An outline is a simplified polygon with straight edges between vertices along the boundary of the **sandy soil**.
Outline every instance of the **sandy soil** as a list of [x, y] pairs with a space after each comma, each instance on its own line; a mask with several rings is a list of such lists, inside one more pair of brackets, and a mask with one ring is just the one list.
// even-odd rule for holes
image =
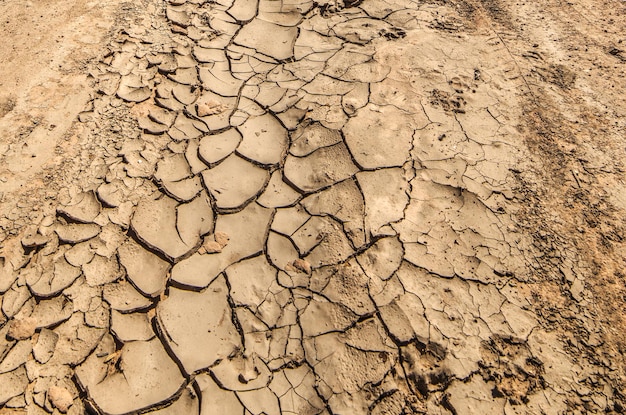
[[520, 2], [497, 0], [323, 2], [258, 0], [144, 0], [140, 2], [31, 1], [18, 4], [0, 0], [0, 310], [0, 413], [322, 414], [623, 413], [626, 409], [626, 285], [623, 217], [626, 212], [623, 154], [626, 147], [626, 2], [616, 0]]

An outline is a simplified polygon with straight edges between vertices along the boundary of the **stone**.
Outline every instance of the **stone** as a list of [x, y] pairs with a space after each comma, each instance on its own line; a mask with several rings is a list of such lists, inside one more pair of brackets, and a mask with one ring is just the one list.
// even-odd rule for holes
[[73, 397], [71, 393], [66, 388], [57, 386], [51, 386], [47, 392], [47, 396], [52, 405], [62, 413], [67, 413], [69, 409], [73, 403]]

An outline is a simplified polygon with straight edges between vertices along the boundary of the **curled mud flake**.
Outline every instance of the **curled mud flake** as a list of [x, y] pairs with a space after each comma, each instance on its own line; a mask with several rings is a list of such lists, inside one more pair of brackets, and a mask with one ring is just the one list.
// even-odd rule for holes
[[140, 312], [125, 314], [115, 310], [112, 310], [111, 315], [111, 333], [113, 333], [117, 339], [123, 342], [138, 341], [147, 341], [153, 338], [155, 335], [150, 322], [149, 313], [144, 313]]
[[54, 353], [59, 336], [53, 331], [45, 328], [40, 331], [37, 341], [33, 347], [33, 356], [38, 363], [44, 364], [48, 362], [52, 357]]
[[101, 229], [97, 224], [87, 224], [71, 223], [65, 225], [61, 224], [57, 224], [54, 229], [58, 236], [60, 241], [72, 244], [79, 243], [90, 239], [98, 235]]
[[183, 242], [176, 228], [176, 223], [177, 217], [176, 212], [177, 202], [170, 198], [164, 196], [156, 200], [145, 199], [140, 201], [131, 220], [131, 227], [141, 241], [146, 244], [149, 248], [160, 252], [173, 259], [183, 256], [189, 252], [193, 247], [190, 247]]
[[144, 248], [132, 239], [128, 239], [118, 250], [119, 259], [121, 264], [126, 271], [127, 278], [145, 295], [153, 297], [157, 296], [164, 291], [170, 266], [170, 264]]
[[268, 113], [257, 117], [251, 117], [242, 125], [238, 127], [241, 132], [243, 138], [236, 151], [246, 158], [265, 165], [276, 164], [281, 161], [287, 150], [288, 142], [288, 134], [286, 130], [274, 116]]
[[80, 268], [72, 266], [66, 261], [64, 257], [59, 257], [53, 264], [49, 264], [52, 270], [47, 267], [41, 272], [41, 277], [36, 280], [27, 280], [27, 284], [33, 292], [35, 294], [42, 297], [52, 297], [71, 285], [80, 275]]
[[202, 399], [201, 410], [202, 414], [224, 413], [225, 414], [238, 414], [243, 413], [244, 409], [240, 401], [234, 392], [221, 388], [208, 373], [201, 373], [195, 379], [197, 384], [201, 392]]
[[78, 201], [75, 203], [70, 205], [57, 208], [57, 213], [65, 216], [72, 220], [84, 223], [89, 223], [93, 222], [100, 212], [101, 208], [100, 204], [94, 192], [88, 192], [77, 196]]
[[199, 70], [199, 77], [205, 87], [218, 95], [228, 97], [237, 97], [244, 81], [233, 76], [229, 63], [226, 61], [224, 62], [216, 62], [210, 67], [201, 67]]
[[231, 317], [231, 311], [228, 301], [228, 289], [224, 277], [219, 277], [205, 290], [199, 293], [171, 288], [168, 297], [157, 305], [157, 315], [159, 326], [163, 332], [170, 347], [188, 374], [212, 366], [217, 362], [228, 357], [236, 350], [241, 347], [240, 339]]
[[199, 82], [197, 68], [177, 68], [174, 72], [167, 75], [169, 79], [177, 83], [185, 85], [193, 86], [198, 84]]
[[[228, 157], [217, 166], [202, 172], [203, 180], [205, 185], [216, 202], [217, 207], [223, 209], [235, 209], [240, 208], [248, 203], [262, 191], [269, 179], [269, 172], [233, 154]], [[246, 177], [246, 180], [242, 182], [240, 177]]]
[[292, 57], [294, 44], [299, 30], [295, 27], [284, 27], [256, 18], [242, 27], [234, 39], [234, 43], [254, 49], [258, 52], [278, 60], [284, 60]]
[[201, 160], [208, 165], [218, 163], [234, 152], [241, 141], [242, 137], [240, 133], [236, 129], [232, 128], [220, 133], [204, 136], [200, 141], [198, 152], [198, 155]]
[[229, 62], [222, 49], [212, 48], [206, 48], [199, 46], [195, 46], [193, 50], [193, 55], [199, 63]]
[[19, 341], [4, 355], [2, 360], [0, 363], [0, 373], [5, 373], [10, 372], [16, 369], [27, 362], [31, 353], [32, 349], [32, 342], [28, 339], [24, 339], [26, 340]]
[[48, 243], [50, 239], [49, 237], [37, 233], [33, 233], [24, 237], [21, 241], [22, 245], [26, 248], [35, 248], [43, 246]]
[[150, 88], [144, 83], [140, 76], [133, 74], [129, 74], [121, 78], [117, 92], [117, 96], [126, 101], [133, 102], [141, 102], [147, 100], [151, 96], [152, 92]]
[[360, 110], [355, 117], [350, 118], [344, 129], [346, 143], [358, 164], [366, 169], [401, 166], [409, 159], [409, 151], [412, 145], [413, 130], [412, 125], [413, 121], [410, 116], [394, 107], [376, 107], [371, 105]]
[[122, 312], [131, 312], [145, 309], [151, 306], [152, 302], [141, 294], [128, 281], [119, 281], [103, 286], [103, 299], [110, 305], [112, 309]]
[[0, 374], [0, 405], [3, 405], [11, 399], [24, 393], [29, 383], [28, 377], [24, 366], [20, 366], [19, 368], [11, 372]]
[[302, 191], [307, 192], [313, 192], [349, 178], [359, 171], [358, 167], [353, 163], [349, 152], [344, 143], [339, 143], [329, 147], [321, 148], [306, 156], [301, 158], [288, 155], [284, 167], [284, 175], [287, 181], [292, 184]]
[[24, 340], [29, 338], [33, 336], [37, 327], [37, 320], [33, 318], [29, 317], [16, 317], [9, 322], [9, 329], [7, 333], [7, 337], [17, 340]]
[[105, 353], [102, 358], [96, 351], [82, 364], [76, 370], [77, 381], [87, 392], [89, 396], [102, 411], [109, 414], [123, 414], [143, 409], [168, 400], [175, 396], [185, 381], [177, 366], [164, 349], [159, 340], [154, 339], [149, 341], [141, 341], [129, 342], [122, 347], [117, 356], [116, 362], [108, 371], [107, 356], [111, 355]]
[[179, 26], [183, 27], [187, 27], [191, 24], [191, 19], [186, 11], [182, 8], [178, 6], [171, 4], [166, 7], [166, 17], [173, 23]]

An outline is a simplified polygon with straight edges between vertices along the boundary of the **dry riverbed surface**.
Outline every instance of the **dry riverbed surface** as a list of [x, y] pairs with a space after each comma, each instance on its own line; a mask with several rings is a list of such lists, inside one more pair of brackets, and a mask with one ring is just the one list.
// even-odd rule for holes
[[343, 1], [272, 0], [0, 1], [0, 414], [267, 414], [556, 414], [623, 413], [626, 409], [626, 352], [624, 215], [626, 204], [623, 157], [626, 146], [626, 3], [618, 0], [521, 2], [510, 0], [381, 0]]

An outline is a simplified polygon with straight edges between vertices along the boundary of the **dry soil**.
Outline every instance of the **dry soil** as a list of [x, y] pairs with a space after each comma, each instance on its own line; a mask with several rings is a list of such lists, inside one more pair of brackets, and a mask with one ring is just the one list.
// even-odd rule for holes
[[347, 1], [268, 0], [0, 1], [0, 414], [337, 414], [563, 414], [624, 413], [626, 409], [626, 289], [624, 227], [626, 192], [623, 159], [626, 146], [626, 1], [586, 0], [529, 2], [506, 0], [379, 0]]

